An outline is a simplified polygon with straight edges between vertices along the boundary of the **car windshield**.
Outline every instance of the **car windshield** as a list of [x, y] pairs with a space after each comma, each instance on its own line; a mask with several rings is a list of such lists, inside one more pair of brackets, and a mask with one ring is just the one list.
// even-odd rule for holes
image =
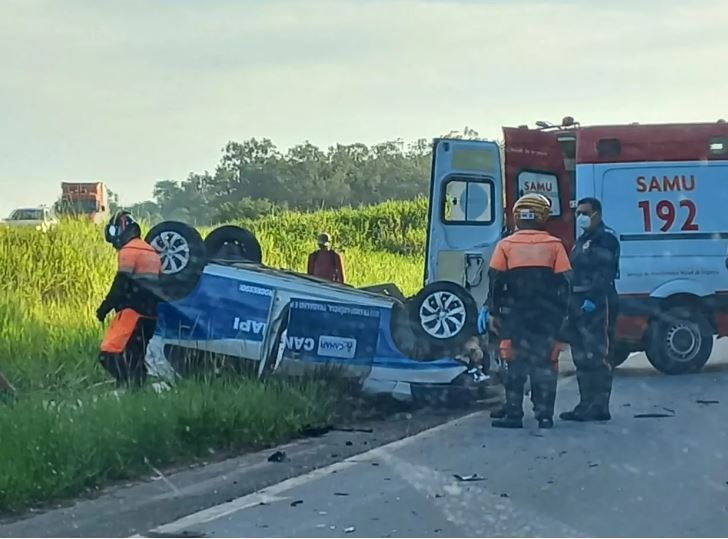
[[11, 215], [10, 220], [26, 220], [30, 221], [43, 219], [43, 210], [39, 209], [20, 209], [22, 210], [17, 210]]

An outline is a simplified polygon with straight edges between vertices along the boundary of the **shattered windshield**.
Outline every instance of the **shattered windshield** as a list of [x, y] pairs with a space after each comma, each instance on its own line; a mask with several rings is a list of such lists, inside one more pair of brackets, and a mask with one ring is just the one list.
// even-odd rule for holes
[[726, 111], [728, 6], [725, 2], [501, 0], [249, 0], [245, 2], [36, 2], [5, 0], [0, 6], [0, 223], [0, 537], [719, 537], [728, 534], [728, 219], [728, 115]]

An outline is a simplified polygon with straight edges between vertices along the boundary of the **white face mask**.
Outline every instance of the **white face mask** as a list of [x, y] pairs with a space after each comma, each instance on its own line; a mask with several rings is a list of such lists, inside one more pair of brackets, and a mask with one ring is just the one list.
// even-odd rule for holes
[[576, 222], [577, 226], [581, 231], [585, 231], [589, 229], [591, 225], [591, 217], [587, 215], [578, 215], [576, 218]]

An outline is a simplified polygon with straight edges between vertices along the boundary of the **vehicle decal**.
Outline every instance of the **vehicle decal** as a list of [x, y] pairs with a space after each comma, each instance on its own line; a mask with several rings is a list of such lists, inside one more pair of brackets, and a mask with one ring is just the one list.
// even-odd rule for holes
[[204, 273], [196, 289], [184, 299], [174, 302], [161, 304], [158, 309], [158, 319], [156, 334], [166, 339], [185, 340], [211, 340], [234, 339], [261, 343], [265, 338], [274, 289], [255, 283], [251, 283]]

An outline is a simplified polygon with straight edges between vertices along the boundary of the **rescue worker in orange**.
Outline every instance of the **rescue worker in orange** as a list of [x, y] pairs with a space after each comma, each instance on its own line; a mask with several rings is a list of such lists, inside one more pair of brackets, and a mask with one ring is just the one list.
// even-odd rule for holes
[[307, 269], [307, 274], [313, 276], [335, 282], [345, 283], [345, 272], [341, 255], [331, 248], [331, 239], [328, 233], [320, 233], [317, 239], [319, 249], [311, 253], [308, 258]]
[[554, 351], [558, 349], [557, 336], [566, 315], [569, 291], [570, 263], [562, 242], [544, 230], [545, 223], [550, 216], [550, 199], [538, 194], [526, 194], [517, 201], [513, 210], [517, 231], [499, 242], [491, 259], [489, 272], [490, 284], [488, 307], [494, 318], [499, 332], [501, 357], [507, 362], [506, 389], [506, 402], [503, 416], [493, 420], [492, 426], [502, 428], [522, 428], [524, 388], [526, 381], [530, 377], [534, 413], [540, 428], [552, 428], [557, 382], [557, 365], [553, 360]]
[[115, 311], [115, 316], [107, 330], [100, 347], [100, 360], [103, 366], [115, 379], [118, 386], [129, 385], [140, 386], [146, 378], [145, 357], [147, 345], [155, 330], [161, 260], [157, 252], [148, 244], [141, 239], [141, 230], [139, 225], [128, 212], [120, 211], [111, 218], [105, 229], [105, 238], [118, 252], [118, 269], [109, 292], [97, 310], [97, 317], [102, 323], [111, 311]]

